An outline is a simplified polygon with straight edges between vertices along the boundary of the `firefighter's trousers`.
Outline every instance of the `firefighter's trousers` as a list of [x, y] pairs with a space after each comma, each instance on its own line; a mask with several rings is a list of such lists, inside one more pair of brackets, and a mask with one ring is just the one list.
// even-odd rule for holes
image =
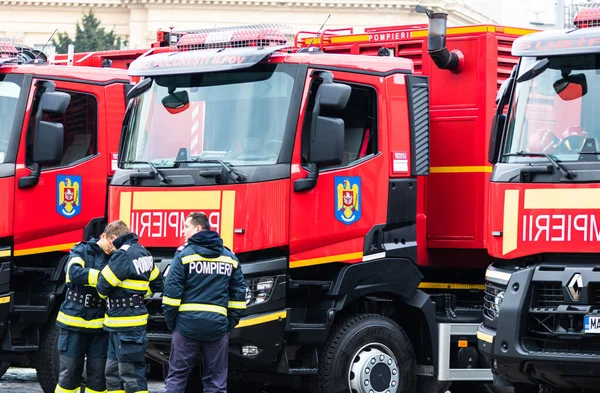
[[86, 372], [86, 393], [91, 392], [102, 392], [106, 391], [106, 382], [104, 374], [107, 356], [108, 338], [108, 334], [103, 331], [89, 333], [85, 332], [73, 331], [61, 328], [58, 344], [60, 356], [60, 371], [58, 383], [55, 389], [55, 393], [72, 393], [80, 391], [82, 375], [85, 362]]
[[147, 338], [146, 331], [109, 332], [108, 359], [106, 365], [106, 374], [107, 392], [132, 393], [148, 393], [147, 387], [145, 353], [147, 346]]
[[202, 371], [203, 393], [227, 393], [228, 361], [228, 349], [229, 338], [228, 334], [224, 334], [221, 338], [215, 341], [201, 341], [192, 339], [184, 336], [174, 329], [172, 336], [172, 343], [169, 364], [169, 370], [167, 378], [165, 382], [165, 393], [184, 393], [186, 389], [187, 380], [195, 364], [196, 359], [200, 354], [202, 357]]

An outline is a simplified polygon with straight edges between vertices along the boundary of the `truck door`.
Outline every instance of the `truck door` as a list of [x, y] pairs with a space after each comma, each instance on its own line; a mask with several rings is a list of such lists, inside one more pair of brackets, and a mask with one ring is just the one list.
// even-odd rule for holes
[[[28, 110], [24, 123], [17, 160], [14, 226], [15, 256], [34, 254], [69, 249], [73, 244], [82, 240], [84, 229], [92, 219], [104, 217], [105, 213], [107, 182], [107, 167], [105, 150], [106, 139], [102, 130], [106, 129], [105, 118], [98, 115], [105, 112], [104, 86], [62, 81], [43, 81], [34, 79], [28, 105]], [[60, 123], [64, 126], [63, 136], [62, 159], [54, 164], [41, 166], [38, 182], [27, 181], [35, 167], [33, 160], [33, 138], [36, 109], [41, 94], [52, 87], [54, 83], [56, 92], [64, 92], [70, 95], [70, 103], [63, 115], [43, 114], [43, 120]]]
[[[339, 72], [334, 72], [334, 82], [348, 84], [352, 89], [346, 108], [324, 114], [342, 119], [344, 123], [343, 163], [337, 165], [320, 168], [316, 185], [311, 190], [295, 191], [294, 184], [296, 180], [305, 178], [310, 171], [308, 160], [308, 149], [315, 96], [322, 79], [309, 76], [305, 85], [301, 117], [298, 125], [292, 169], [290, 216], [290, 267], [294, 268], [334, 262], [357, 262], [363, 260], [365, 236], [375, 224], [384, 223], [387, 215], [388, 169], [387, 156], [380, 153], [387, 142], [386, 132], [382, 132], [385, 121], [385, 111], [382, 104], [383, 90], [379, 76]], [[314, 70], [309, 70], [307, 75], [315, 75]]]

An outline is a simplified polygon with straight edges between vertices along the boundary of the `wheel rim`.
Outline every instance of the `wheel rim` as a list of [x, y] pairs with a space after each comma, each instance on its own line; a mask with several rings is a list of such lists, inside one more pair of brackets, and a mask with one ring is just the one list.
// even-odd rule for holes
[[396, 393], [399, 385], [399, 370], [396, 359], [392, 351], [386, 346], [380, 343], [371, 343], [364, 346], [357, 351], [352, 358], [348, 374], [348, 381], [351, 393]]

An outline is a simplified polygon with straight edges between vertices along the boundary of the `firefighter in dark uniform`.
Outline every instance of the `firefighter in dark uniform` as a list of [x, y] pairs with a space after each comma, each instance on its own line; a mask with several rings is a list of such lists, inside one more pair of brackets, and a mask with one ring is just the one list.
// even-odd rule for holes
[[170, 266], [163, 295], [163, 306], [166, 325], [172, 332], [172, 344], [165, 393], [185, 392], [187, 379], [193, 367], [196, 357], [201, 353], [203, 360], [203, 393], [225, 393], [227, 389], [228, 359], [228, 333], [237, 325], [246, 305], [245, 298], [246, 286], [239, 262], [233, 253], [223, 245], [222, 240], [217, 233], [211, 230], [207, 216], [202, 213], [192, 213], [186, 218], [184, 232], [187, 243], [178, 249]]
[[147, 393], [147, 385], [145, 355], [147, 344], [146, 329], [148, 314], [143, 297], [162, 291], [163, 281], [159, 269], [154, 263], [152, 256], [143, 246], [138, 243], [138, 236], [130, 232], [114, 240], [113, 244], [117, 249], [111, 257], [106, 267], [101, 271], [96, 288], [101, 297], [106, 298], [108, 311], [104, 319], [104, 327], [109, 333], [108, 358], [106, 365], [106, 373], [107, 393]]
[[67, 292], [57, 317], [57, 324], [60, 328], [58, 346], [60, 357], [60, 370], [58, 383], [55, 389], [55, 393], [68, 393], [79, 392], [84, 364], [84, 360], [87, 356], [86, 367], [87, 376], [85, 393], [106, 392], [105, 368], [108, 344], [108, 335], [103, 329], [103, 322], [106, 309], [105, 301], [101, 299], [95, 288], [100, 271], [106, 266], [110, 255], [115, 251], [112, 241], [123, 234], [129, 232], [127, 227], [121, 220], [108, 224], [98, 240], [93, 240], [79, 243], [71, 250], [66, 267], [66, 282]]

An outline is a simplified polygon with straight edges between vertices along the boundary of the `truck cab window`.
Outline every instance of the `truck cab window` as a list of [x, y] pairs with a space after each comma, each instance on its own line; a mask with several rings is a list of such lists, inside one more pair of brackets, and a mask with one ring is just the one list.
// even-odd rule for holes
[[[323, 109], [321, 113], [324, 116], [341, 118], [344, 122], [345, 129], [344, 138], [344, 158], [342, 164], [335, 166], [322, 167], [321, 170], [348, 166], [378, 152], [377, 141], [377, 126], [376, 115], [377, 111], [376, 98], [376, 91], [370, 87], [355, 85], [350, 85], [352, 89], [351, 95], [347, 105], [344, 110], [339, 111]], [[314, 99], [316, 91], [321, 81], [315, 81], [311, 87], [311, 94], [303, 127], [303, 133], [302, 137], [303, 143], [303, 164], [307, 164], [308, 150], [308, 142], [310, 135], [312, 110], [314, 106]]]
[[[71, 95], [71, 101], [64, 115], [57, 115], [43, 114], [43, 120], [61, 123], [64, 128], [63, 153], [63, 157], [60, 163], [49, 166], [44, 166], [44, 169], [56, 167], [61, 167], [68, 166], [85, 158], [95, 155], [97, 152], [98, 104], [96, 98], [92, 95], [68, 91], [64, 91]], [[32, 111], [28, 136], [27, 167], [32, 165], [32, 155], [33, 125], [35, 117], [35, 111]]]

